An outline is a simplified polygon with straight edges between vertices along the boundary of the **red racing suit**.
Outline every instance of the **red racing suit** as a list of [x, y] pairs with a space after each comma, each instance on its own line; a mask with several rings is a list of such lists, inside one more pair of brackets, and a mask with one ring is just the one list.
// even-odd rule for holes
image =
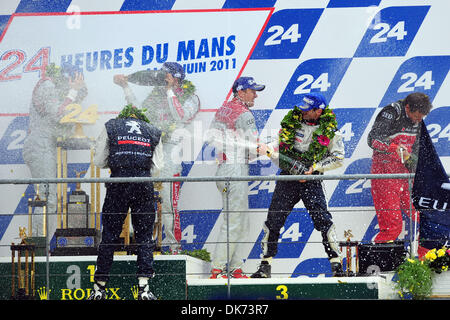
[[[400, 100], [383, 108], [377, 116], [368, 137], [368, 144], [373, 150], [371, 174], [384, 174], [407, 173], [414, 171], [417, 157], [418, 141], [417, 137], [420, 132], [420, 123], [414, 123], [406, 114], [404, 100]], [[402, 210], [408, 214], [412, 220], [419, 217], [416, 212], [410, 201], [410, 195], [408, 181], [407, 179], [373, 179], [371, 182], [371, 188], [374, 205], [376, 212], [380, 231], [375, 238], [375, 242], [381, 243], [396, 240], [402, 231], [403, 227], [402, 220]], [[402, 159], [396, 151], [399, 144], [404, 146], [411, 155], [408, 159]], [[412, 208], [413, 217], [409, 210]]]

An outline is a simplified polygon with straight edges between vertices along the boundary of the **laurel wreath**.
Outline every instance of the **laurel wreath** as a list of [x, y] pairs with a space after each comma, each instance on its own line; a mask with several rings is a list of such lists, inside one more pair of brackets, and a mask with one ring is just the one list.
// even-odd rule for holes
[[328, 145], [335, 135], [335, 131], [337, 130], [337, 123], [335, 114], [328, 106], [324, 109], [318, 120], [319, 122], [319, 127], [312, 133], [312, 141], [307, 151], [303, 152], [298, 152], [294, 147], [296, 131], [302, 129], [302, 114], [300, 109], [296, 105], [283, 119], [281, 122], [281, 128], [279, 134], [279, 152], [288, 157], [295, 160], [299, 160], [306, 165], [310, 166], [316, 162], [321, 160], [328, 150]]
[[60, 77], [61, 75], [61, 68], [54, 63], [51, 63], [47, 65], [45, 70], [46, 76], [47, 76], [51, 78]]
[[[173, 90], [178, 100], [182, 105], [194, 94], [195, 94], [196, 89], [194, 85], [191, 81], [187, 80], [183, 80], [180, 86], [181, 87], [178, 87]], [[159, 86], [161, 87], [156, 87], [152, 90], [151, 94], [150, 99], [154, 98], [158, 99], [162, 96], [163, 96], [165, 91], [165, 87]]]
[[196, 89], [194, 85], [191, 81], [187, 80], [183, 80], [180, 87], [174, 90], [174, 92], [178, 99], [181, 104], [183, 105], [185, 101], [191, 97], [194, 94]]
[[133, 104], [127, 104], [122, 110], [118, 116], [118, 118], [128, 118], [133, 117], [146, 122], [149, 123], [149, 119], [147, 117], [144, 113], [146, 112], [146, 109], [140, 109], [135, 106], [131, 105]]

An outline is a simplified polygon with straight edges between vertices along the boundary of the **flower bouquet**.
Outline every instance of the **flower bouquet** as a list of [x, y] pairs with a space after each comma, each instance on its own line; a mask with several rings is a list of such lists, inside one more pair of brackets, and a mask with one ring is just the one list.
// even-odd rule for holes
[[399, 295], [403, 298], [409, 296], [413, 299], [426, 299], [431, 296], [433, 284], [433, 277], [437, 274], [447, 271], [449, 269], [450, 261], [450, 250], [445, 247], [438, 249], [433, 249], [428, 251], [422, 260], [416, 259], [407, 259], [398, 267], [397, 272], [398, 278], [396, 285]]

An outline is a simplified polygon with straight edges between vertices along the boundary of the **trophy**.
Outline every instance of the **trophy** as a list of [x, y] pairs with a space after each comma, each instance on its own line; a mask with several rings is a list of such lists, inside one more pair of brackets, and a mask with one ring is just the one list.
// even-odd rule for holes
[[71, 138], [81, 139], [85, 139], [88, 137], [84, 133], [82, 126], [86, 124], [94, 124], [98, 119], [97, 105], [92, 105], [83, 111], [82, 108], [79, 104], [68, 104], [65, 109], [70, 112], [66, 115], [59, 121], [61, 124], [68, 123], [75, 123], [75, 130], [73, 135]]
[[[67, 213], [68, 211], [67, 220], [68, 228], [89, 228], [89, 211], [90, 207], [89, 198], [85, 191], [81, 190], [81, 183], [78, 182], [76, 185], [76, 189], [69, 195], [67, 206]], [[79, 178], [88, 171], [87, 170], [79, 172], [75, 171], [76, 177]]]
[[[29, 300], [35, 298], [35, 263], [34, 259], [35, 255], [35, 246], [32, 244], [28, 244], [26, 240], [26, 230], [24, 227], [19, 229], [19, 235], [21, 239], [21, 243], [16, 246], [13, 242], [10, 247], [12, 254], [11, 256], [12, 260], [11, 267], [12, 265], [11, 276], [11, 300]], [[16, 251], [17, 253], [17, 266], [16, 263]], [[23, 261], [26, 266], [22, 267]]]
[[[39, 183], [36, 186], [36, 194], [35, 199], [29, 198], [27, 203], [28, 207], [28, 242], [33, 243], [37, 248], [35, 252], [36, 256], [42, 256], [46, 255], [46, 227], [47, 207], [47, 203], [46, 199], [42, 200], [39, 193]], [[33, 227], [34, 219], [37, 219], [36, 214], [33, 214], [33, 208], [42, 208], [42, 228]]]
[[[68, 188], [67, 183], [57, 185], [57, 224], [60, 228], [56, 229], [56, 248], [52, 251], [52, 255], [96, 255], [100, 234], [100, 207], [99, 202], [100, 187], [99, 183], [91, 183], [91, 191], [90, 198], [81, 188], [80, 182], [76, 184], [76, 188], [68, 196]], [[90, 150], [90, 166], [91, 178], [100, 177], [100, 170], [93, 164], [94, 152], [94, 139], [86, 136], [82, 129], [82, 125], [89, 124], [94, 124], [98, 118], [97, 110], [97, 106], [93, 105], [83, 111], [79, 104], [71, 104], [66, 107], [66, 111], [71, 111], [59, 121], [62, 123], [75, 123], [75, 130], [72, 136], [66, 137], [59, 137], [57, 141], [57, 178], [67, 178], [68, 164], [68, 150]], [[88, 171], [76, 172], [77, 178]]]
[[[156, 238], [156, 244], [155, 251], [157, 252], [161, 252], [162, 240], [162, 198], [160, 194], [161, 190], [161, 187], [158, 188], [155, 183], [155, 190], [159, 190], [155, 194], [154, 198], [156, 203], [156, 217], [153, 230], [153, 235], [154, 241]], [[160, 187], [161, 183], [159, 183]]]
[[338, 243], [341, 248], [341, 253], [343, 249], [343, 247], [346, 247], [346, 270], [347, 276], [354, 276], [355, 274], [352, 270], [352, 249], [354, 246], [356, 251], [355, 254], [355, 264], [356, 274], [358, 271], [358, 242], [356, 241], [351, 241], [352, 236], [352, 230], [344, 230], [344, 236], [346, 239], [346, 241]]
[[[72, 191], [68, 198], [66, 213], [67, 211], [67, 228], [57, 229], [55, 233], [56, 237], [56, 247], [52, 254], [55, 255], [83, 254], [88, 255], [94, 255], [98, 252], [96, 248], [98, 243], [99, 234], [95, 228], [89, 228], [89, 214], [91, 207], [89, 196], [85, 191], [81, 190], [81, 183], [76, 183], [76, 189]], [[76, 177], [79, 178], [88, 171], [85, 171], [75, 171]]]

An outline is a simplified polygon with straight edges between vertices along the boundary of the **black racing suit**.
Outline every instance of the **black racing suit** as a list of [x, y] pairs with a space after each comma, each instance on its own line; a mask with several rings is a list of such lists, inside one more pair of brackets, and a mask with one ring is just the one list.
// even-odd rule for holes
[[[335, 229], [331, 214], [328, 210], [324, 192], [320, 180], [309, 180], [304, 182], [294, 181], [277, 181], [269, 209], [267, 219], [263, 225], [264, 237], [262, 241], [263, 257], [268, 258], [273, 257], [277, 254], [280, 231], [289, 215], [297, 203], [302, 200], [304, 205], [313, 221], [315, 229], [321, 232], [324, 248], [330, 262], [340, 262], [340, 254], [337, 244]], [[334, 169], [341, 166], [345, 155], [345, 151], [342, 139], [342, 134], [337, 130], [334, 137], [328, 145], [328, 150], [322, 159], [318, 160], [313, 164], [314, 174], [321, 174], [325, 171]], [[301, 129], [297, 130], [294, 148], [299, 152], [305, 152], [308, 148], [313, 138], [313, 134], [319, 126], [319, 123], [311, 123], [304, 121]], [[275, 159], [279, 157], [278, 149], [278, 145], [274, 146], [268, 145], [272, 150], [270, 158]], [[290, 175], [288, 171], [282, 170], [280, 175]]]
[[[94, 278], [97, 281], [108, 281], [110, 269], [112, 265], [114, 252], [118, 243], [123, 224], [129, 208], [131, 209], [131, 216], [134, 232], [138, 246], [137, 251], [137, 275], [143, 277], [153, 277], [153, 258], [154, 242], [152, 238], [153, 226], [155, 219], [155, 209], [153, 187], [153, 183], [149, 182], [142, 183], [107, 183], [105, 200], [102, 211], [102, 222], [103, 226], [102, 239], [98, 251], [97, 267]], [[112, 119], [105, 124], [107, 135], [107, 143], [105, 143], [105, 150], [98, 150], [99, 153], [105, 152], [107, 156], [107, 165], [111, 170], [111, 177], [147, 177], [151, 175], [152, 160], [157, 146], [160, 141], [161, 131], [145, 122], [134, 118]], [[96, 164], [105, 167], [101, 162]]]

